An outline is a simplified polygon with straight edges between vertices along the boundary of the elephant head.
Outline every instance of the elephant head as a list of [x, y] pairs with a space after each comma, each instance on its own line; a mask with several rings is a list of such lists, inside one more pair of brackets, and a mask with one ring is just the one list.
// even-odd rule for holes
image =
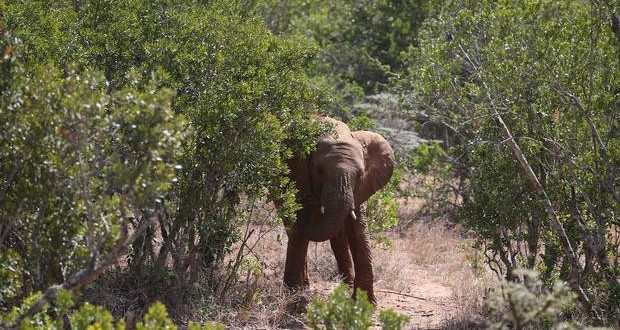
[[362, 131], [351, 132], [346, 124], [330, 118], [319, 118], [320, 121], [333, 125], [333, 130], [330, 134], [320, 137], [317, 142], [316, 150], [305, 159], [301, 159], [293, 171], [301, 194], [301, 202], [303, 206], [298, 222], [298, 226], [309, 240], [316, 241], [325, 241], [339, 233], [348, 217], [356, 218], [355, 210], [390, 180], [395, 164], [394, 154], [388, 142], [380, 135], [372, 132]]

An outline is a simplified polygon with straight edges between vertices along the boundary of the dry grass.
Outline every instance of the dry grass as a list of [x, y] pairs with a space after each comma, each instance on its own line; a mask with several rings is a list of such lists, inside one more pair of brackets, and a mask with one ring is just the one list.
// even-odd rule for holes
[[[407, 306], [396, 306], [405, 309], [412, 318], [413, 326], [417, 328], [435, 328], [449, 326], [445, 329], [455, 329], [466, 324], [465, 328], [471, 328], [472, 320], [478, 319], [481, 312], [485, 290], [492, 281], [490, 274], [478, 274], [468, 264], [468, 255], [475, 252], [467, 248], [467, 240], [462, 237], [460, 228], [444, 222], [427, 223], [423, 222], [414, 222], [406, 230], [390, 235], [394, 246], [389, 249], [376, 248], [374, 252], [374, 261], [377, 287], [392, 291], [410, 294], [421, 298]], [[432, 318], [428, 317], [428, 310], [432, 310]]]

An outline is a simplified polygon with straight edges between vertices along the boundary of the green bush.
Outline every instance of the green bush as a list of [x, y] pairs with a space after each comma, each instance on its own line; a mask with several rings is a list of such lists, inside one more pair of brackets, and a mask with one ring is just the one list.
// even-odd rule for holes
[[498, 287], [493, 289], [485, 301], [489, 316], [489, 328], [501, 330], [506, 329], [522, 329], [587, 330], [605, 330], [610, 328], [591, 327], [570, 319], [570, 314], [576, 307], [576, 298], [567, 283], [560, 281], [555, 282], [552, 287], [548, 289], [543, 286], [536, 271], [524, 269], [516, 269], [514, 276], [525, 280], [521, 282], [502, 281]]
[[540, 292], [545, 290], [535, 271], [520, 269], [515, 271], [514, 275], [524, 279], [523, 283], [503, 281], [498, 289], [491, 294], [485, 302], [488, 308], [493, 324], [491, 328], [496, 329], [523, 329], [533, 327], [549, 327], [560, 324], [562, 315], [575, 307], [575, 296], [570, 292], [570, 288], [563, 282], [556, 282], [549, 292]]
[[90, 327], [103, 330], [123, 330], [125, 327], [122, 321], [118, 323], [115, 328], [113, 321], [113, 317], [106, 309], [100, 306], [95, 306], [85, 302], [80, 308], [72, 313], [70, 319], [71, 329], [87, 329]]
[[[346, 285], [342, 284], [335, 288], [327, 301], [322, 301], [316, 298], [314, 298], [308, 307], [307, 318], [309, 327], [313, 329], [370, 329], [374, 324], [372, 317], [375, 307], [368, 300], [364, 291], [356, 291], [355, 297], [351, 300], [351, 291]], [[408, 322], [408, 317], [390, 310], [381, 310], [379, 318], [383, 329], [389, 329], [394, 330], [403, 329]]]
[[[17, 328], [23, 330], [37, 330], [70, 329], [80, 330], [87, 329], [114, 330], [125, 330], [125, 324], [123, 319], [116, 322], [110, 312], [103, 307], [85, 303], [76, 308], [73, 300], [71, 291], [61, 290], [57, 294], [52, 306], [48, 305], [44, 306], [43, 310], [31, 317], [22, 319]], [[169, 317], [165, 305], [160, 302], [156, 302], [149, 307], [142, 320], [136, 324], [136, 330], [175, 330], [179, 328]], [[1, 319], [0, 325], [8, 327], [13, 326], [20, 313], [30, 307], [31, 303], [39, 299], [40, 294], [35, 294], [25, 300], [24, 305], [18, 308], [16, 307], [12, 313]], [[223, 330], [224, 326], [217, 323], [209, 322], [202, 324], [191, 322], [186, 326], [190, 330]], [[65, 319], [69, 320], [69, 326], [64, 325]]]
[[[154, 81], [141, 88], [130, 86], [108, 93], [101, 73], [94, 71], [64, 71], [51, 64], [45, 67], [29, 68], [17, 58], [4, 65], [3, 88], [0, 100], [0, 156], [3, 160], [0, 169], [4, 178], [0, 195], [2, 224], [0, 230], [2, 268], [12, 267], [12, 276], [0, 278], [3, 287], [2, 310], [14, 297], [23, 297], [52, 284], [64, 282], [70, 275], [85, 267], [98, 263], [113, 247], [132, 221], [136, 223], [146, 221], [147, 210], [157, 207], [156, 199], [167, 191], [175, 175], [176, 156], [180, 151], [182, 117], [174, 116], [171, 107], [172, 91], [157, 88]], [[20, 57], [20, 48], [15, 46], [15, 56]]]
[[327, 301], [322, 301], [316, 298], [309, 304], [307, 313], [308, 325], [313, 329], [369, 329], [373, 324], [371, 318], [374, 311], [374, 307], [368, 300], [364, 292], [358, 291], [353, 299], [350, 298], [351, 293], [347, 286], [340, 284], [333, 292]]
[[144, 317], [144, 321], [137, 323], [136, 330], [176, 330], [177, 327], [169, 318], [165, 307], [166, 306], [158, 302], [149, 307], [148, 311]]
[[398, 313], [391, 309], [381, 310], [379, 316], [379, 320], [382, 326], [382, 329], [387, 330], [397, 330], [404, 329], [406, 325], [407, 325], [409, 321], [409, 317], [406, 315]]
[[399, 186], [405, 173], [402, 168], [397, 168], [394, 172], [391, 179], [388, 184], [372, 196], [366, 203], [366, 212], [368, 220], [368, 228], [369, 232], [377, 242], [381, 243], [386, 246], [390, 246], [392, 242], [383, 235], [383, 233], [395, 228], [399, 223], [400, 220], [398, 215], [399, 203], [397, 198], [404, 195]]
[[259, 7], [267, 23], [276, 34], [291, 36], [298, 40], [314, 45], [319, 49], [316, 57], [307, 70], [312, 79], [312, 83], [320, 87], [328, 112], [347, 119], [353, 115], [350, 111], [353, 104], [362, 100], [364, 96], [384, 91], [390, 77], [402, 72], [408, 59], [402, 56], [411, 45], [416, 45], [418, 41], [418, 31], [422, 23], [432, 12], [437, 2], [422, 0], [390, 1], [382, 0], [365, 0], [361, 1], [341, 0], [327, 2], [321, 1], [291, 0], [266, 0], [261, 3]]
[[[139, 1], [39, 2], [0, 2], [0, 130], [0, 205], [0, 314], [5, 325], [12, 325], [28, 314], [30, 308], [59, 294], [33, 294], [54, 284], [85, 285], [123, 253], [127, 234], [157, 220], [166, 244], [153, 256], [151, 228], [132, 245], [129, 263], [130, 271], [171, 275], [170, 279], [186, 285], [197, 279], [189, 274], [199, 274], [218, 263], [237, 237], [235, 231], [242, 197], [257, 199], [265, 196], [265, 188], [290, 194], [281, 178], [286, 169], [284, 160], [294, 152], [308, 152], [316, 126], [305, 124], [313, 97], [301, 68], [309, 55], [306, 49], [271, 35], [258, 18], [244, 16], [237, 6], [225, 1], [210, 4]], [[112, 326], [108, 311], [86, 304], [73, 314], [74, 327], [82, 329], [86, 321], [106, 329]], [[61, 312], [45, 308], [22, 326], [26, 327], [58, 327]], [[160, 324], [147, 318], [144, 327], [171, 326], [169, 321]], [[83, 281], [77, 281], [81, 274], [91, 274]]]
[[[4, 313], [33, 292], [55, 284], [71, 282], [82, 271], [110, 267], [130, 242], [129, 270], [147, 279], [150, 273], [187, 286], [197, 280], [197, 275], [212, 272], [238, 237], [236, 230], [241, 221], [242, 201], [265, 199], [267, 191], [292, 202], [285, 160], [294, 153], [308, 152], [320, 127], [308, 123], [315, 97], [302, 70], [313, 54], [311, 49], [273, 35], [246, 2], [212, 1], [207, 3], [133, 0], [127, 1], [100, 0], [83, 2], [59, 1], [0, 1], [0, 47], [4, 53], [0, 65], [0, 168], [2, 180], [0, 190], [0, 252], [3, 270], [11, 267], [16, 273], [0, 273], [3, 288], [0, 308]], [[163, 241], [161, 249], [153, 249], [154, 228], [144, 228], [155, 221]], [[136, 227], [147, 233], [136, 238], [130, 235]]]
[[[616, 86], [620, 84], [619, 40], [609, 24], [617, 12], [600, 2], [522, 1], [447, 1], [437, 18], [426, 20], [419, 34], [419, 47], [411, 47], [408, 78], [399, 85], [409, 110], [420, 113], [421, 118], [436, 118], [455, 130], [461, 143], [448, 151], [448, 158], [462, 174], [466, 192], [459, 207], [459, 217], [472, 232], [489, 265], [498, 275], [519, 282], [513, 270], [519, 268], [538, 269], [545, 288], [550, 289], [557, 280], [566, 281], [577, 296], [582, 310], [602, 322], [617, 322], [620, 312], [618, 300], [619, 242], [607, 238], [618, 233], [618, 170], [620, 166], [620, 144], [618, 138], [618, 96]], [[551, 217], [549, 208], [545, 209], [540, 192], [533, 189], [497, 123], [495, 112], [500, 114], [543, 189], [555, 216]]]

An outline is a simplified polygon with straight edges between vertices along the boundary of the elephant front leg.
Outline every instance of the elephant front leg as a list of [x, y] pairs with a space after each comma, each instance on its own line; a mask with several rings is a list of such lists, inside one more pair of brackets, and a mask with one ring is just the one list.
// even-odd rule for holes
[[310, 242], [300, 234], [298, 228], [293, 228], [288, 234], [287, 252], [285, 265], [284, 278], [284, 285], [292, 289], [308, 287], [309, 285], [309, 279], [307, 269], [307, 249]]
[[349, 248], [349, 244], [347, 236], [345, 231], [341, 231], [338, 235], [330, 240], [330, 244], [336, 260], [338, 268], [338, 274], [345, 284], [352, 286], [354, 282], [353, 263], [351, 254]]
[[354, 264], [355, 275], [354, 282], [354, 291], [360, 289], [366, 292], [371, 303], [376, 304], [376, 299], [374, 295], [373, 283], [374, 277], [372, 263], [372, 257], [368, 233], [367, 222], [365, 216], [365, 208], [361, 207], [355, 211], [357, 219], [355, 221], [351, 216], [347, 220], [347, 232]]

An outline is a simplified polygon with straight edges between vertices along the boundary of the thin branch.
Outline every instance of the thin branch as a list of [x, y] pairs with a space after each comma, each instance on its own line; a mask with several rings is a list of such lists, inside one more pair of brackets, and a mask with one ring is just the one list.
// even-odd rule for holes
[[377, 289], [374, 291], [379, 292], [393, 294], [412, 298], [425, 301], [428, 301], [428, 299], [410, 294], [406, 293], [399, 292], [390, 290], [381, 289]]

